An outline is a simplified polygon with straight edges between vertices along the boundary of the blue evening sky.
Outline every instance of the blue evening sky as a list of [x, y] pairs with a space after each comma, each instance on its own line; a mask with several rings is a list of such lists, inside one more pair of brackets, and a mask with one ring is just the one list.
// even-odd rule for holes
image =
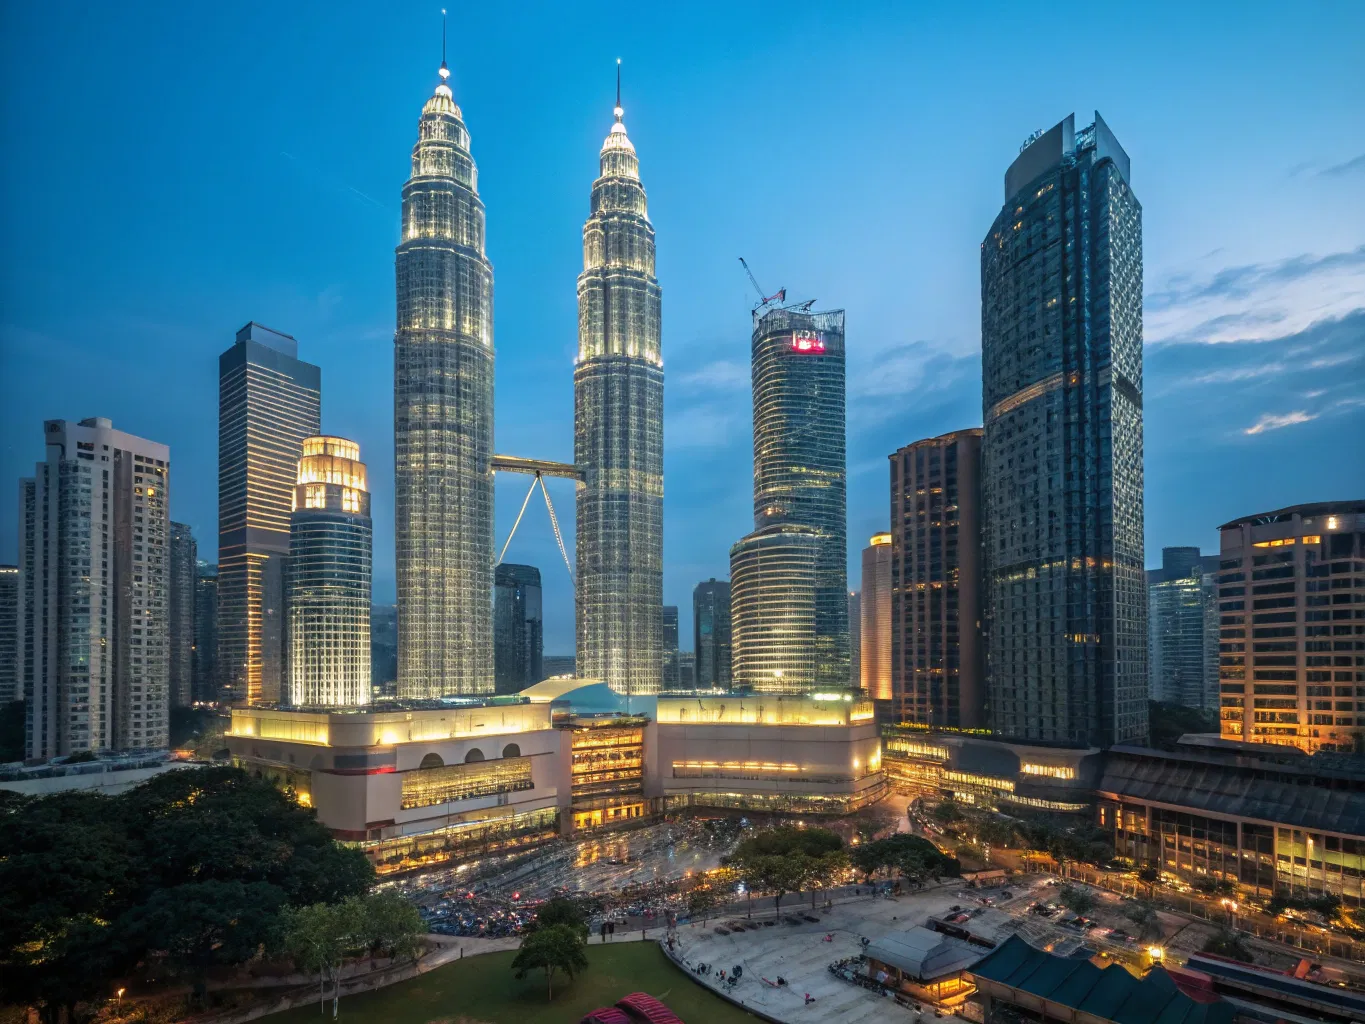
[[[748, 345], [750, 288], [735, 257], [747, 256], [765, 288], [848, 309], [850, 583], [857, 587], [857, 550], [888, 521], [887, 453], [916, 439], [979, 423], [979, 244], [1002, 202], [1002, 176], [1024, 136], [1073, 112], [1084, 125], [1097, 107], [1132, 157], [1133, 186], [1144, 207], [1146, 318], [1146, 534], [1149, 565], [1167, 544], [1217, 545], [1216, 525], [1235, 516], [1310, 500], [1365, 498], [1365, 4], [1337, 3], [783, 4], [484, 4], [451, 9], [453, 88], [472, 133], [495, 273], [498, 451], [570, 460], [579, 237], [611, 108], [614, 59], [624, 58], [624, 105], [658, 235], [666, 368], [666, 601], [682, 606], [683, 648], [689, 647], [691, 586], [728, 571], [728, 547], [752, 525]], [[374, 490], [376, 601], [392, 601], [392, 253], [418, 115], [437, 78], [440, 3], [12, 3], [0, 15], [5, 154], [0, 166], [4, 264], [0, 300], [0, 491], [7, 495], [41, 455], [41, 420], [99, 415], [173, 448], [172, 516], [193, 525], [204, 557], [216, 549], [216, 357], [250, 318], [298, 337], [302, 356], [323, 367], [323, 428], [359, 440]], [[573, 650], [572, 592], [541, 502], [531, 510], [507, 557], [540, 566], [546, 582], [546, 653]], [[499, 544], [523, 497], [527, 478], [502, 477], [497, 486]], [[15, 557], [15, 501], [0, 499], [0, 562]], [[572, 487], [550, 484], [562, 520], [572, 523]]]

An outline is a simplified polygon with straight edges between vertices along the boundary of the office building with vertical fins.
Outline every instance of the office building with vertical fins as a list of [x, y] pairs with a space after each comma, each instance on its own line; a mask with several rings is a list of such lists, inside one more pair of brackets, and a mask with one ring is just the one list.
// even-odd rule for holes
[[1029, 140], [1005, 174], [1005, 203], [981, 244], [983, 399], [982, 477], [987, 627], [987, 691], [991, 729], [1001, 737], [1096, 746], [1140, 742], [1147, 734], [1147, 615], [1143, 542], [1142, 209], [1132, 189], [1129, 157], [1097, 113], [1093, 124], [1077, 132], [1073, 116]]
[[402, 191], [402, 238], [395, 252], [397, 319], [394, 359], [395, 518], [399, 638], [398, 695], [403, 698], [429, 698], [449, 694], [491, 694], [495, 690], [492, 621], [493, 572], [493, 404], [494, 398], [493, 269], [485, 254], [485, 218], [468, 131], [447, 80], [450, 73], [443, 58], [438, 86], [423, 107], [411, 160], [411, 176]]
[[662, 678], [663, 444], [663, 368], [660, 339], [661, 291], [655, 275], [655, 231], [649, 220], [636, 152], [626, 132], [620, 102], [618, 65], [618, 93], [613, 124], [600, 151], [600, 174], [592, 186], [589, 215], [583, 230], [584, 269], [578, 279], [579, 345], [574, 374], [575, 418], [575, 462], [583, 478], [577, 492], [576, 553], [577, 672], [581, 677], [600, 679], [622, 694], [657, 694]]
[[285, 679], [284, 565], [289, 553], [289, 521], [296, 470], [304, 439], [320, 431], [320, 368], [300, 360], [295, 338], [251, 322], [238, 331], [234, 343], [219, 358], [219, 642], [216, 665], [219, 682], [219, 699], [237, 704], [281, 701]]
[[860, 637], [860, 689], [874, 701], [878, 711], [885, 711], [892, 697], [891, 648], [891, 585], [892, 537], [890, 533], [877, 533], [870, 538], [869, 546], [863, 549], [861, 562]]
[[189, 707], [193, 701], [194, 616], [197, 557], [197, 545], [189, 525], [174, 522], [170, 525], [169, 574], [169, 690], [171, 707]]
[[[771, 551], [788, 540], [804, 550], [810, 542], [797, 534], [810, 533], [814, 539], [813, 685], [841, 690], [850, 686], [847, 554], [844, 310], [816, 312], [796, 307], [755, 310], [752, 337], [752, 366], [755, 532], [732, 548], [732, 568], [738, 551]], [[751, 669], [741, 670], [742, 633], [738, 608], [737, 581], [732, 573], [735, 682], [740, 684]], [[800, 557], [794, 547], [785, 560], [790, 566]], [[797, 692], [798, 686], [788, 675], [788, 692]]]
[[356, 442], [333, 436], [315, 436], [304, 440], [293, 501], [288, 582], [289, 704], [308, 706], [356, 706], [371, 702], [370, 622], [372, 577], [372, 526], [366, 468]]

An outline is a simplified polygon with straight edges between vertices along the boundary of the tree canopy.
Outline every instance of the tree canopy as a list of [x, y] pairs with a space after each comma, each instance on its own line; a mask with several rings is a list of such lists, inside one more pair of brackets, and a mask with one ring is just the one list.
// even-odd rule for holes
[[285, 907], [338, 902], [367, 891], [374, 873], [361, 852], [338, 846], [314, 815], [271, 784], [235, 768], [224, 766], [168, 772], [116, 797], [78, 791], [41, 798], [10, 798], [0, 802], [6, 849], [0, 860], [0, 987], [54, 1019], [62, 1007], [109, 994], [112, 980], [154, 959], [176, 974], [197, 977], [214, 964], [236, 963], [281, 948]]
[[960, 862], [944, 854], [927, 839], [906, 833], [897, 833], [888, 837], [855, 847], [850, 854], [851, 864], [868, 878], [881, 869], [897, 870], [910, 881], [920, 885], [928, 877], [955, 877], [960, 875]]
[[511, 965], [517, 979], [524, 978], [529, 971], [538, 969], [545, 970], [549, 1000], [553, 998], [553, 975], [556, 970], [562, 970], [570, 979], [587, 968], [588, 964], [583, 942], [579, 934], [569, 924], [554, 924], [540, 927], [526, 935]]
[[775, 894], [775, 907], [780, 910], [782, 895], [823, 883], [834, 872], [848, 864], [841, 837], [829, 829], [782, 826], [762, 831], [742, 841], [725, 862], [737, 870], [750, 888], [769, 891]]

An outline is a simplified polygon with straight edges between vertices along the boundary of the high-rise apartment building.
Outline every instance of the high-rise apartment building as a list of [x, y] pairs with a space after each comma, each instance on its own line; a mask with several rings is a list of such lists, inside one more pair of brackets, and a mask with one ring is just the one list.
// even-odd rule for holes
[[543, 631], [542, 584], [540, 570], [534, 566], [502, 563], [495, 570], [494, 634], [496, 690], [499, 694], [517, 693], [543, 679]]
[[443, 59], [438, 87], [423, 107], [408, 180], [402, 192], [402, 237], [396, 251], [397, 315], [394, 374], [396, 552], [399, 636], [398, 693], [403, 698], [430, 698], [452, 693], [485, 694], [494, 692], [492, 617], [493, 561], [493, 408], [494, 396], [493, 269], [485, 255], [485, 214], [463, 115], [446, 81], [449, 72]]
[[663, 367], [660, 342], [661, 292], [655, 273], [655, 231], [649, 219], [636, 151], [627, 135], [618, 92], [613, 124], [600, 152], [600, 175], [592, 185], [590, 213], [583, 230], [584, 269], [578, 278], [579, 343], [574, 375], [575, 413], [575, 462], [584, 478], [577, 492], [577, 572], [576, 576], [577, 664], [581, 676], [605, 680], [617, 693], [658, 693], [662, 676], [661, 628], [663, 549]]
[[1218, 556], [1201, 556], [1198, 547], [1163, 547], [1163, 567], [1147, 571], [1149, 699], [1212, 712], [1218, 708], [1218, 664], [1216, 604], [1216, 579]]
[[662, 634], [662, 689], [667, 690], [676, 690], [680, 688], [679, 660], [679, 610], [677, 606], [663, 606], [661, 622]]
[[333, 436], [312, 436], [303, 441], [290, 520], [290, 551], [288, 567], [288, 700], [292, 705], [353, 707], [371, 702], [370, 618], [372, 582], [372, 526], [366, 467], [356, 442]]
[[859, 688], [883, 710], [892, 699], [891, 636], [892, 589], [891, 584], [892, 556], [892, 537], [889, 532], [872, 535], [868, 546], [863, 549], [861, 561], [860, 640], [861, 651]]
[[743, 538], [730, 550], [732, 663], [733, 687], [769, 693], [804, 694], [817, 684], [816, 651], [816, 599], [819, 577], [817, 563], [823, 539], [813, 530], [796, 525], [774, 524]]
[[712, 578], [695, 586], [693, 594], [693, 618], [695, 669], [694, 685], [698, 688], [714, 688], [727, 690], [731, 687], [732, 653], [731, 628], [731, 587], [729, 581]]
[[1142, 273], [1141, 208], [1132, 190], [1129, 158], [1098, 114], [1093, 124], [1077, 132], [1073, 116], [1028, 141], [1005, 175], [1005, 203], [981, 245], [983, 388], [982, 476], [987, 626], [987, 691], [992, 729], [1002, 737], [1102, 746], [1143, 740], [1147, 731], [1146, 600], [1143, 570]]
[[891, 512], [891, 704], [882, 711], [890, 720], [953, 729], [977, 729], [985, 726], [984, 646], [982, 636], [982, 585], [981, 428], [968, 428], [910, 444], [890, 456]]
[[1299, 505], [1237, 519], [1220, 527], [1219, 574], [1221, 733], [1225, 739], [1291, 745], [1310, 753], [1320, 750], [1359, 751], [1365, 747], [1365, 501], [1341, 501]]
[[845, 386], [845, 339], [843, 310], [810, 313], [797, 308], [776, 308], [754, 314], [751, 351], [753, 408], [755, 536], [772, 526], [797, 527], [815, 535], [814, 682], [823, 687], [846, 688], [850, 673], [847, 570]]
[[193, 670], [195, 598], [197, 555], [197, 544], [188, 525], [172, 522], [170, 528], [169, 571], [170, 582], [168, 627], [170, 707], [188, 707], [193, 701]]
[[282, 700], [285, 669], [285, 567], [290, 541], [289, 519], [296, 473], [304, 439], [320, 431], [320, 368], [297, 359], [297, 340], [253, 322], [238, 330], [234, 344], [219, 357], [219, 448], [218, 645], [216, 661], [221, 699], [241, 704]]
[[863, 685], [861, 659], [862, 640], [861, 633], [861, 595], [859, 591], [850, 591], [848, 598], [848, 611], [850, 634], [850, 672], [849, 685], [850, 689], [861, 690]]
[[168, 741], [169, 665], [169, 448], [115, 429], [106, 417], [79, 421], [49, 420], [44, 423], [46, 457], [20, 485], [21, 532], [20, 573], [25, 585], [20, 644], [29, 757], [46, 759], [78, 752], [164, 748]]
[[192, 698], [197, 701], [216, 702], [223, 699], [216, 668], [217, 650], [218, 581], [216, 564], [199, 561], [196, 567], [194, 598], [194, 610], [192, 669]]
[[19, 616], [19, 571], [17, 565], [0, 565], [0, 704], [22, 699], [23, 694], [19, 684], [18, 634]]

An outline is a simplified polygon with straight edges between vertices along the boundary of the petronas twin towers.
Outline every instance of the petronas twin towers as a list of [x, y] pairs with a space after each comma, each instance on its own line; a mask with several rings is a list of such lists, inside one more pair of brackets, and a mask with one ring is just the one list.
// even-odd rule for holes
[[[493, 369], [492, 267], [485, 255], [485, 220], [467, 128], [446, 80], [450, 72], [442, 61], [441, 82], [423, 108], [410, 178], [403, 189], [402, 237], [396, 251], [395, 442], [399, 695], [407, 699], [494, 692], [492, 625], [493, 563]], [[580, 677], [604, 680], [621, 693], [657, 693], [661, 676], [663, 433], [663, 374], [660, 341], [661, 291], [655, 275], [655, 245], [635, 151], [624, 126], [618, 85], [615, 121], [604, 143], [583, 236], [584, 269], [578, 280], [579, 342], [574, 378], [577, 497], [577, 664]]]

